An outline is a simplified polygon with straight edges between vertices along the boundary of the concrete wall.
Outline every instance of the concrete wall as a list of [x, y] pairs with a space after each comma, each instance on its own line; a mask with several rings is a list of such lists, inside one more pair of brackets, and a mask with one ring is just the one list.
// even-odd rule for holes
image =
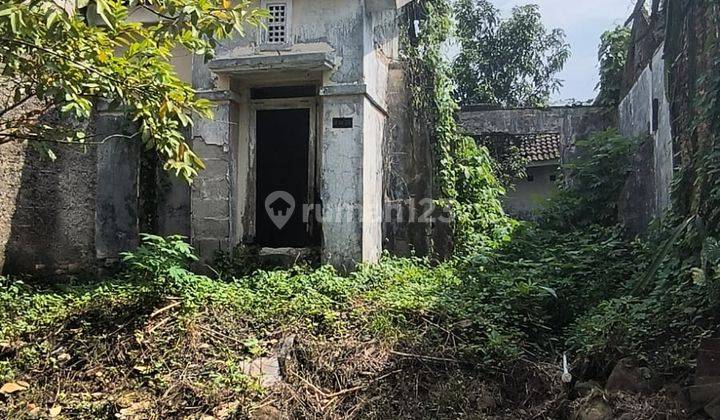
[[[96, 158], [96, 178], [97, 186], [95, 203], [95, 244], [96, 256], [101, 262], [113, 263], [117, 261], [120, 252], [134, 249], [139, 244], [139, 194], [138, 187], [140, 145], [135, 141], [129, 141], [122, 139], [114, 139], [98, 146]], [[100, 114], [95, 120], [96, 133], [102, 138], [125, 131], [127, 124], [122, 115]]]
[[0, 147], [0, 268], [3, 273], [27, 273], [45, 276], [79, 272], [95, 264], [95, 151], [91, 149], [86, 153], [79, 148], [65, 147], [53, 148], [58, 158], [54, 163], [26, 144], [11, 143]]
[[[619, 106], [620, 122], [620, 133], [625, 136], [640, 138], [644, 143], [635, 157], [630, 176], [622, 192], [619, 204], [620, 219], [624, 222], [629, 233], [634, 234], [642, 233], [653, 219], [661, 217], [670, 205], [670, 189], [673, 173], [673, 155], [670, 108], [665, 89], [665, 70], [663, 54], [663, 45], [654, 54], [650, 65], [643, 70], [638, 79]], [[657, 126], [653, 127], [653, 119], [654, 107], [656, 112]]]
[[[100, 145], [76, 146], [54, 145], [53, 149], [58, 158], [52, 162], [27, 144], [13, 144], [0, 148], [0, 171], [2, 202], [0, 209], [1, 226], [0, 231], [0, 265], [4, 273], [25, 273], [43, 276], [52, 276], [77, 273], [93, 273], [107, 265], [118, 261], [119, 253], [136, 247], [138, 242], [138, 168], [139, 146], [134, 142], [114, 137]], [[126, 123], [121, 116], [98, 113], [91, 126], [99, 137], [124, 132]]]
[[383, 203], [382, 196], [382, 146], [385, 124], [385, 115], [367, 99], [364, 100], [363, 129], [363, 211], [362, 215], [363, 233], [362, 255], [363, 261], [374, 262], [379, 260], [382, 248], [382, 207]]
[[[53, 162], [26, 143], [12, 143], [0, 146], [0, 273], [22, 273], [51, 277], [80, 273], [92, 275], [117, 263], [121, 252], [133, 249], [139, 244], [139, 220], [141, 201], [139, 195], [139, 158], [142, 150], [136, 140], [115, 136], [99, 144], [77, 145], [52, 145], [58, 160]], [[153, 212], [157, 224], [157, 233], [165, 235], [176, 234], [189, 235], [189, 189], [187, 184], [162, 171], [154, 177], [160, 181], [152, 204], [155, 208], [143, 210]], [[112, 135], [133, 133], [133, 126], [121, 115], [99, 110], [88, 124], [87, 130], [99, 139]], [[187, 56], [179, 52], [173, 62], [181, 68], [181, 77], [187, 77]]]
[[[323, 96], [322, 101], [322, 129], [321, 160], [322, 164], [320, 193], [323, 209], [322, 238], [322, 255], [324, 261], [340, 268], [349, 268], [355, 263], [362, 261], [363, 253], [363, 228], [361, 221], [363, 206], [363, 163], [365, 158], [363, 144], [364, 99], [355, 95], [346, 96]], [[332, 121], [336, 117], [353, 118], [353, 128], [332, 128]]]
[[559, 133], [561, 137], [561, 161], [568, 161], [573, 156], [575, 140], [585, 137], [590, 133], [617, 126], [617, 113], [614, 109], [602, 107], [559, 107], [516, 109], [489, 109], [481, 107], [467, 107], [460, 113], [460, 123], [465, 132], [470, 135], [499, 132], [514, 134], [541, 133]]
[[418, 221], [415, 216], [425, 211], [421, 202], [433, 198], [433, 182], [434, 178], [432, 146], [426, 126], [414, 127], [408, 87], [404, 69], [400, 63], [390, 67], [388, 90], [388, 108], [390, 112], [383, 147], [383, 247], [396, 255], [407, 256], [414, 254], [424, 256], [438, 253], [436, 248], [442, 241], [433, 237], [434, 231], [432, 224]]
[[235, 172], [231, 150], [231, 139], [237, 139], [238, 109], [237, 104], [229, 98], [216, 98], [215, 120], [196, 120], [193, 129], [193, 150], [201, 156], [206, 167], [198, 175], [192, 184], [190, 205], [191, 213], [191, 238], [198, 254], [208, 260], [219, 250], [228, 250], [234, 238], [233, 230], [235, 207], [232, 194], [235, 188]]

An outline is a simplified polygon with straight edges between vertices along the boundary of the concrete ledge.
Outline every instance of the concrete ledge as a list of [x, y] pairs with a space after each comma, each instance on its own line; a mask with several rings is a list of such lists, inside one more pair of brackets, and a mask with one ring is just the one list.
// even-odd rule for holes
[[208, 66], [213, 72], [218, 73], [248, 74], [275, 71], [297, 70], [316, 71], [331, 70], [335, 68], [334, 61], [331, 53], [326, 52], [280, 53], [276, 52], [271, 54], [260, 54], [256, 55], [232, 58], [216, 59], [209, 62]]
[[401, 8], [413, 0], [365, 0], [366, 9], [370, 12], [379, 12], [389, 10], [396, 10]]
[[339, 85], [332, 85], [321, 87], [319, 92], [319, 96], [350, 96], [361, 95], [368, 99], [368, 101], [384, 115], [388, 117], [388, 111], [386, 105], [381, 101], [374, 97], [368, 90], [366, 84], [341, 84]]
[[319, 96], [344, 96], [361, 95], [365, 95], [367, 91], [367, 86], [364, 84], [342, 84], [338, 85], [332, 85], [320, 87]]

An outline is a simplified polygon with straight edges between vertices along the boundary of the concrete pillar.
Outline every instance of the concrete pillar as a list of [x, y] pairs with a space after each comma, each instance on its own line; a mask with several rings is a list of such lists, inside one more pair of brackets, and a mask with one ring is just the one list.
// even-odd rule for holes
[[321, 93], [322, 104], [321, 177], [320, 194], [323, 206], [322, 223], [322, 261], [342, 270], [352, 269], [357, 263], [365, 261], [377, 261], [381, 252], [381, 208], [382, 204], [381, 145], [384, 118], [375, 111], [373, 106], [365, 97], [365, 85], [342, 85], [322, 88]]
[[[362, 128], [363, 116], [363, 97], [359, 95], [344, 95], [342, 96], [322, 96], [322, 122], [323, 132], [321, 146], [321, 177], [320, 194], [323, 206], [322, 223], [322, 261], [341, 269], [349, 269], [362, 260], [362, 225], [361, 221], [362, 197], [363, 133]], [[333, 120], [337, 118], [352, 119], [352, 125], [347, 128], [333, 128]]]
[[201, 261], [210, 261], [218, 250], [229, 251], [233, 244], [233, 223], [231, 215], [233, 214], [234, 169], [232, 152], [232, 142], [237, 138], [238, 108], [237, 102], [230, 91], [221, 91], [203, 94], [216, 103], [214, 120], [196, 120], [193, 129], [192, 148], [202, 159], [206, 166], [198, 175], [191, 186], [191, 232], [192, 242]]

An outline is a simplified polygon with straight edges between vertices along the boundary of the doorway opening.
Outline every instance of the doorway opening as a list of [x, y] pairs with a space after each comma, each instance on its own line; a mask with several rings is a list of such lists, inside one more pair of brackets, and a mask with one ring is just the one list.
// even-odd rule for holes
[[312, 107], [299, 107], [275, 108], [267, 105], [256, 110], [256, 201], [256, 244], [262, 247], [273, 248], [302, 248], [316, 245], [316, 237], [313, 216], [306, 210], [312, 207], [314, 199], [314, 163], [313, 134], [314, 114]]

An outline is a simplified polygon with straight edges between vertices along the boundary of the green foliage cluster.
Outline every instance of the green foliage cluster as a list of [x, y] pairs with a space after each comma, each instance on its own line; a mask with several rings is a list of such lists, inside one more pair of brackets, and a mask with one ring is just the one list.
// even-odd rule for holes
[[[717, 336], [720, 317], [717, 238], [720, 233], [719, 190], [718, 164], [720, 160], [718, 136], [720, 125], [720, 70], [716, 64], [720, 56], [716, 31], [698, 30], [704, 27], [720, 28], [720, 14], [711, 2], [699, 1], [682, 10], [679, 2], [668, 2], [666, 12], [668, 17], [665, 55], [668, 60], [669, 98], [673, 112], [673, 130], [676, 172], [673, 182], [671, 209], [653, 229], [646, 242], [644, 255], [639, 258], [646, 266], [640, 274], [632, 279], [630, 291], [622, 296], [605, 301], [586, 316], [578, 319], [569, 332], [569, 342], [596, 361], [607, 361], [625, 354], [637, 354], [670, 373], [692, 366], [699, 341], [704, 337]], [[617, 33], [607, 43], [621, 42], [623, 34]]]
[[[716, 335], [720, 319], [720, 285], [717, 272], [719, 254], [716, 237], [698, 215], [679, 222], [676, 215], [668, 214], [662, 223], [654, 225], [649, 237], [631, 242], [619, 235], [623, 226], [618, 226], [616, 204], [638, 141], [623, 138], [611, 129], [576, 143], [577, 159], [565, 170], [558, 195], [549, 200], [540, 220], [543, 235], [550, 235], [548, 241], [532, 239], [524, 251], [516, 253], [511, 266], [518, 276], [527, 271], [521, 262], [536, 247], [556, 248], [543, 262], [551, 266], [568, 264], [569, 271], [557, 270], [548, 272], [550, 286], [558, 282], [570, 286], [571, 298], [560, 304], [551, 325], [561, 329], [565, 347], [584, 359], [591, 372], [601, 372], [609, 365], [628, 354], [643, 360], [663, 372], [675, 375], [692, 366], [699, 342], [702, 338]], [[510, 244], [516, 246], [524, 241], [514, 240]]]
[[621, 91], [624, 71], [626, 66], [631, 36], [631, 29], [624, 26], [618, 26], [601, 34], [601, 42], [599, 48], [598, 57], [600, 68], [600, 80], [595, 88], [599, 88], [599, 93], [596, 99], [596, 103], [602, 106], [615, 106], [619, 104], [621, 99]]
[[495, 133], [485, 136], [475, 136], [480, 145], [487, 147], [492, 158], [493, 172], [505, 189], [510, 189], [514, 188], [517, 181], [525, 179], [527, 175], [526, 171], [528, 160], [522, 154], [521, 147], [524, 137], [501, 133]]
[[[189, 180], [204, 166], [185, 141], [184, 133], [192, 124], [194, 116], [211, 117], [211, 102], [196, 96], [191, 86], [179, 78], [169, 62], [174, 54], [199, 54], [210, 58], [219, 40], [244, 31], [244, 24], [259, 24], [262, 12], [250, 9], [250, 2], [242, 0], [233, 5], [223, 0], [83, 0], [76, 2], [57, 2], [50, 0], [26, 1], [2, 0], [0, 4], [0, 82], [4, 90], [0, 103], [0, 144], [28, 140], [54, 157], [50, 146], [55, 143], [102, 143], [108, 139], [85, 129], [96, 104], [105, 104], [109, 110], [124, 113], [136, 126], [127, 128], [132, 134], [111, 136], [140, 140], [147, 150], [154, 150], [165, 164], [165, 168]], [[157, 16], [157, 22], [145, 24], [130, 19], [130, 12], [138, 10]]]
[[618, 223], [618, 212], [617, 205], [619, 196], [624, 184], [639, 142], [619, 135], [616, 129], [609, 129], [602, 132], [593, 133], [589, 137], [576, 141], [574, 156], [570, 162], [562, 165], [556, 196], [546, 203], [540, 215], [540, 224], [558, 229], [577, 229], [596, 224], [608, 227]]
[[[473, 138], [463, 135], [455, 118], [459, 107], [454, 96], [454, 85], [450, 67], [442, 51], [452, 30], [452, 8], [448, 0], [422, 0], [416, 5], [421, 16], [419, 20], [419, 33], [414, 41], [405, 36], [403, 52], [405, 56], [412, 95], [412, 106], [415, 112], [415, 127], [430, 127], [430, 133], [435, 147], [436, 177], [441, 198], [438, 203], [450, 209], [455, 221], [456, 251], [463, 253], [483, 243], [491, 243], [506, 237], [512, 228], [512, 222], [504, 215], [500, 200], [505, 191], [493, 173], [492, 161], [486, 148], [477, 145]], [[409, 22], [408, 27], [414, 28], [413, 22]]]
[[[697, 240], [695, 227], [686, 224], [678, 238], [670, 228], [659, 229], [648, 242], [637, 261], [655, 261], [658, 253], [663, 252], [658, 264], [646, 264], [642, 271], [627, 281], [626, 292], [615, 298], [608, 299], [577, 320], [569, 331], [568, 342], [585, 356], [597, 363], [606, 363], [628, 354], [636, 355], [668, 373], [679, 373], [693, 365], [699, 343], [703, 338], [716, 336], [720, 322], [720, 280], [719, 271], [720, 255], [715, 237], [706, 237], [703, 241], [702, 258], [697, 262], [683, 254], [690, 242]], [[650, 246], [651, 243], [665, 244], [669, 242], [671, 247], [663, 251], [664, 246]], [[640, 289], [636, 286], [646, 278], [650, 279], [646, 286]]]
[[126, 252], [122, 254], [122, 259], [126, 266], [125, 275], [130, 278], [157, 283], [162, 287], [168, 282], [189, 275], [185, 267], [191, 262], [197, 260], [193, 253], [192, 247], [184, 241], [184, 236], [170, 236], [166, 238], [149, 234], [141, 234], [142, 243], [134, 252]]
[[543, 24], [538, 5], [527, 5], [514, 8], [511, 17], [504, 19], [500, 16], [500, 11], [488, 0], [458, 0], [455, 6], [455, 16], [458, 23], [456, 31], [461, 50], [453, 65], [453, 72], [458, 84], [457, 95], [463, 105], [489, 104], [507, 107], [531, 107], [547, 105], [551, 94], [557, 91], [563, 84], [557, 77], [570, 55], [570, 47], [565, 41], [565, 34], [561, 29], [547, 30]]

